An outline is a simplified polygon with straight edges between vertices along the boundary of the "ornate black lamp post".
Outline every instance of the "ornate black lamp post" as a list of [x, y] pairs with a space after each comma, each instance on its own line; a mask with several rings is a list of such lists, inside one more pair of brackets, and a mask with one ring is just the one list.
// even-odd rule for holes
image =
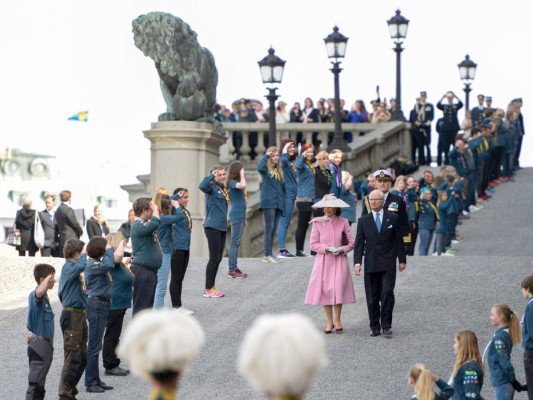
[[339, 83], [339, 75], [342, 70], [339, 66], [341, 62], [338, 60], [344, 58], [347, 46], [348, 38], [341, 34], [337, 26], [333, 27], [333, 33], [329, 34], [324, 40], [326, 47], [328, 58], [335, 60], [330, 62], [334, 66], [330, 69], [334, 75], [334, 110], [335, 128], [333, 141], [328, 147], [328, 151], [335, 149], [339, 149], [345, 152], [352, 151], [344, 139], [344, 136], [341, 126], [340, 92]]
[[465, 110], [469, 110], [469, 95], [471, 91], [471, 81], [473, 81], [475, 77], [476, 72], [477, 64], [473, 62], [470, 58], [468, 54], [467, 54], [462, 62], [458, 64], [460, 78], [465, 84], [464, 90], [465, 94]]
[[276, 88], [272, 86], [277, 83], [281, 83], [284, 70], [285, 61], [275, 55], [275, 50], [271, 47], [268, 51], [268, 55], [258, 62], [263, 83], [271, 85], [268, 89], [269, 93], [266, 97], [269, 102], [269, 146], [276, 146], [276, 113], [275, 102], [279, 97], [276, 93]]
[[395, 42], [395, 46], [394, 50], [396, 53], [396, 99], [397, 105], [392, 115], [392, 120], [399, 121], [404, 121], [406, 120], [402, 110], [401, 93], [401, 53], [403, 49], [401, 40], [405, 39], [407, 35], [409, 20], [402, 16], [398, 8], [395, 15], [387, 21], [390, 35]]

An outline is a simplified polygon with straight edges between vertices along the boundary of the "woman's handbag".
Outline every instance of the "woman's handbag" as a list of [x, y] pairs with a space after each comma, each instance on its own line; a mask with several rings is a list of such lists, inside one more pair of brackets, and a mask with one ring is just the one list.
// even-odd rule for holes
[[37, 210], [35, 213], [34, 238], [34, 241], [37, 247], [40, 249], [44, 247], [45, 233], [39, 216], [39, 212]]
[[15, 224], [13, 224], [13, 226], [12, 231], [8, 234], [7, 239], [7, 244], [11, 246], [20, 246], [21, 244], [21, 236], [20, 231], [16, 231], [15, 228]]

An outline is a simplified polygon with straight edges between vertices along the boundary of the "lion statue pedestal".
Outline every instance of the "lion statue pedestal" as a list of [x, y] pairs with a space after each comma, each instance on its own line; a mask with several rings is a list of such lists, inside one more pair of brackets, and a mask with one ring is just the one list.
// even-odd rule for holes
[[151, 124], [151, 129], [143, 131], [144, 135], [151, 143], [151, 174], [149, 183], [147, 187], [148, 192], [152, 197], [158, 187], [165, 187], [171, 192], [178, 187], [188, 188], [190, 195], [190, 200], [187, 208], [192, 213], [193, 227], [190, 252], [192, 257], [208, 257], [207, 242], [204, 235], [201, 223], [205, 217], [205, 208], [204, 195], [198, 190], [198, 186], [202, 179], [207, 175], [210, 168], [219, 163], [219, 147], [226, 142], [226, 137], [216, 132], [212, 124], [204, 122], [184, 121], [160, 121]]

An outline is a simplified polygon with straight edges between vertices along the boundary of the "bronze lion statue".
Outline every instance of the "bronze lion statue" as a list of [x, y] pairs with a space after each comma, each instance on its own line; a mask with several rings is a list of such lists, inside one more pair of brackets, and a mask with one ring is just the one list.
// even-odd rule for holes
[[218, 81], [218, 75], [213, 55], [208, 49], [200, 46], [197, 40], [197, 34], [183, 20], [168, 13], [152, 12], [141, 16], [132, 21], [135, 46], [154, 61], [159, 76], [162, 93], [167, 106], [167, 111], [159, 116], [159, 120], [185, 120], [192, 121], [209, 116], [215, 107], [216, 99], [216, 88]]

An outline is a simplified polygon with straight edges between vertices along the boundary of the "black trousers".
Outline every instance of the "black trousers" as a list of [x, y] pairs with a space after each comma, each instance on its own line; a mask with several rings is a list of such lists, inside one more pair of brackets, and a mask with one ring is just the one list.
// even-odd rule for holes
[[[425, 130], [421, 128], [415, 128], [411, 135], [411, 152], [412, 162], [417, 165], [426, 165], [425, 151], [427, 138], [426, 140]], [[417, 151], [418, 153], [418, 161], [417, 163], [416, 156]]]
[[181, 297], [182, 291], [182, 285], [187, 268], [189, 262], [190, 252], [186, 250], [174, 250], [171, 260], [171, 266], [170, 264], [171, 272], [170, 283], [169, 288], [172, 306], [174, 308], [180, 308], [182, 305]]
[[443, 131], [439, 133], [438, 149], [437, 160], [437, 164], [440, 166], [442, 163], [442, 153], [444, 153], [444, 163], [449, 166], [449, 152], [453, 147], [455, 143], [455, 139], [457, 135], [457, 131]]
[[122, 331], [124, 317], [127, 310], [125, 307], [124, 309], [110, 310], [108, 316], [104, 338], [102, 354], [103, 360], [103, 365], [105, 369], [112, 369], [119, 366], [121, 361], [117, 356], [116, 349], [119, 343], [119, 339]]
[[208, 242], [209, 258], [206, 268], [206, 280], [205, 289], [210, 289], [214, 287], [219, 265], [222, 260], [226, 241], [226, 231], [220, 231], [216, 229], [204, 227], [204, 232]]
[[307, 231], [312, 215], [312, 211], [311, 202], [297, 202], [296, 204], [298, 211], [297, 227], [295, 235], [296, 245], [296, 251], [303, 251], [305, 239]]
[[390, 329], [392, 326], [392, 317], [395, 301], [394, 290], [396, 279], [396, 270], [391, 271], [367, 273], [364, 274], [364, 281], [370, 325], [371, 330]]
[[411, 243], [407, 248], [407, 255], [410, 256], [414, 256], [419, 229], [418, 226], [418, 221], [415, 220], [410, 222]]
[[135, 264], [132, 264], [131, 269], [135, 276], [133, 287], [133, 306], [132, 315], [135, 317], [136, 313], [144, 309], [148, 309], [153, 307], [155, 294], [155, 290], [157, 283], [157, 274], [156, 270], [148, 268], [136, 266]]
[[533, 400], [533, 349], [524, 349], [524, 364], [526, 383], [528, 386], [528, 399]]

